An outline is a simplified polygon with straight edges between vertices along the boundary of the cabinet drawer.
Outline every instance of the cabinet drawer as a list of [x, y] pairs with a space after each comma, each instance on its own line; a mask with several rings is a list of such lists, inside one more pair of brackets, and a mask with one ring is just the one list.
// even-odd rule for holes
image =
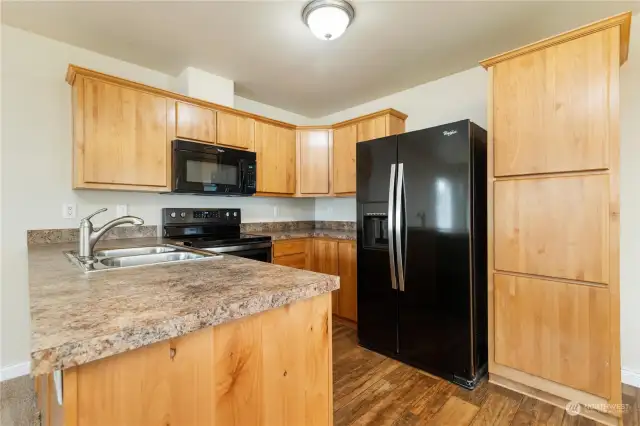
[[524, 278], [500, 274], [494, 274], [495, 323], [494, 327], [495, 349], [495, 362], [578, 389], [607, 398], [610, 394], [610, 334], [609, 291], [605, 288], [545, 280]]
[[293, 254], [303, 253], [304, 254], [306, 250], [307, 243], [305, 239], [300, 239], [296, 240], [277, 241], [273, 243], [273, 256], [276, 257], [285, 256]]
[[525, 179], [496, 182], [494, 188], [494, 219], [495, 269], [502, 271], [516, 272], [606, 284], [609, 280], [609, 243], [608, 239], [609, 217], [609, 177], [605, 175]]
[[296, 254], [288, 255], [275, 258], [273, 263], [279, 265], [286, 266], [299, 269], [305, 269], [306, 265], [306, 261], [307, 257], [305, 253], [300, 253]]

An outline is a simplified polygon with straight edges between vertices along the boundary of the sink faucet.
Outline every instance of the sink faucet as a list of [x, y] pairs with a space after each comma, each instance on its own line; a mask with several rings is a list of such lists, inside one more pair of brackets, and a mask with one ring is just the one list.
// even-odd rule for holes
[[98, 240], [109, 230], [119, 225], [128, 223], [135, 225], [140, 225], [144, 224], [143, 219], [133, 216], [123, 216], [115, 219], [107, 223], [100, 228], [94, 229], [93, 225], [90, 219], [94, 216], [107, 210], [107, 208], [102, 208], [81, 220], [79, 228], [79, 240], [78, 257], [82, 259], [89, 259], [93, 258], [93, 249]]

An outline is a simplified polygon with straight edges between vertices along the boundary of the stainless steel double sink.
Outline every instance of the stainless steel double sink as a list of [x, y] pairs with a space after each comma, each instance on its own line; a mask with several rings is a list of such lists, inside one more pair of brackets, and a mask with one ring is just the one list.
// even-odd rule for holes
[[86, 272], [92, 272], [124, 268], [189, 261], [203, 260], [213, 258], [222, 258], [222, 256], [211, 252], [167, 244], [158, 244], [158, 245], [139, 247], [98, 250], [94, 251], [94, 257], [89, 259], [80, 258], [77, 251], [66, 251], [64, 253], [73, 263]]

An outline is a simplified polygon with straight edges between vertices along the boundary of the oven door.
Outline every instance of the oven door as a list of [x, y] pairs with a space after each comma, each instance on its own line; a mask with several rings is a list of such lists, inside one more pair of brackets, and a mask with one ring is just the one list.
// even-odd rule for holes
[[255, 191], [255, 153], [248, 152], [205, 144], [179, 140], [173, 140], [173, 175], [174, 181], [173, 192], [237, 195], [252, 195]]
[[270, 242], [265, 242], [261, 243], [256, 243], [233, 246], [226, 246], [214, 248], [207, 248], [205, 250], [217, 253], [224, 254], [247, 258], [264, 262], [271, 263], [272, 259], [271, 249], [272, 243]]

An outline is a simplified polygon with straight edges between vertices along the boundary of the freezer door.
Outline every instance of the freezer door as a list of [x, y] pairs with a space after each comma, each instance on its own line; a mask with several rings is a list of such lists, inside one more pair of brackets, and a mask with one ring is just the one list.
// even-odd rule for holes
[[471, 360], [470, 249], [470, 164], [469, 121], [464, 121], [400, 135], [398, 139], [398, 166], [402, 169], [401, 206], [401, 239], [402, 266], [399, 287], [399, 350], [401, 358], [428, 371], [450, 379], [452, 375], [465, 375], [472, 368]]
[[358, 143], [356, 150], [357, 222], [357, 264], [358, 336], [360, 344], [375, 351], [390, 355], [396, 354], [398, 349], [397, 318], [397, 280], [396, 261], [392, 236], [394, 223], [392, 214], [396, 178], [397, 136]]

